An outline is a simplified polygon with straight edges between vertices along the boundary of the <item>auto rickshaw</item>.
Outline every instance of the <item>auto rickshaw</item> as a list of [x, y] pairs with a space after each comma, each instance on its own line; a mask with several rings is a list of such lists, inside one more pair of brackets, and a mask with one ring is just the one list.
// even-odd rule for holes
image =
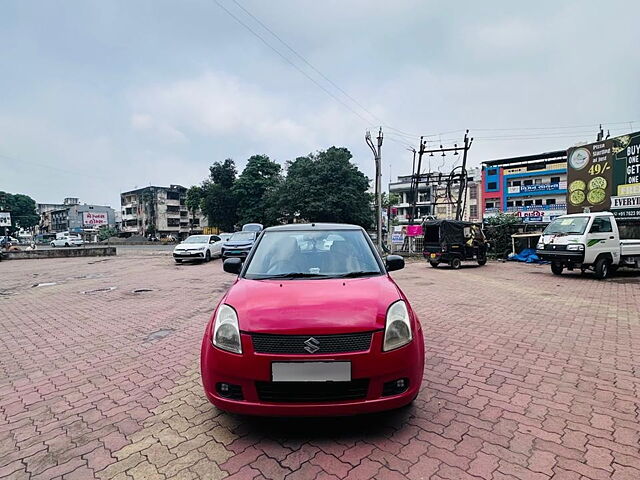
[[449, 265], [454, 269], [459, 269], [463, 261], [474, 261], [481, 266], [485, 265], [487, 260], [487, 251], [488, 245], [480, 224], [469, 222], [445, 220], [424, 221], [422, 225], [424, 234], [423, 255], [434, 268], [443, 262]]

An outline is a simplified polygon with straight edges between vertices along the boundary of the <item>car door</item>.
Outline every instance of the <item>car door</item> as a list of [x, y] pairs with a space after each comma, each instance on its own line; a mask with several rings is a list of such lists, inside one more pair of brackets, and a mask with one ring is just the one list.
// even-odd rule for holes
[[219, 236], [213, 235], [210, 238], [210, 248], [212, 257], [215, 256], [220, 256], [221, 254], [222, 242]]
[[619, 262], [618, 248], [618, 244], [610, 218], [606, 216], [598, 216], [594, 218], [589, 231], [586, 248], [589, 252], [588, 257], [595, 259], [602, 253], [610, 253], [613, 257], [614, 263]]

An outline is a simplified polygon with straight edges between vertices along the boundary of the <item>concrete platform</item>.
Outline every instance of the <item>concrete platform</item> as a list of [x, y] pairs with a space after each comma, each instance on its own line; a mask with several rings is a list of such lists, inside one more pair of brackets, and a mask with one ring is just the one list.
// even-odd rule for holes
[[116, 247], [112, 246], [92, 246], [90, 247], [66, 247], [30, 250], [13, 251], [7, 252], [2, 252], [2, 260], [33, 259], [54, 258], [77, 257], [116, 256]]

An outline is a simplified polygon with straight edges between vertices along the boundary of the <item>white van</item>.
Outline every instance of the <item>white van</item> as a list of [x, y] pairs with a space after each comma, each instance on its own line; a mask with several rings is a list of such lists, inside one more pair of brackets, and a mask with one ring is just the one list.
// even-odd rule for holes
[[588, 269], [593, 269], [596, 278], [603, 279], [620, 267], [640, 268], [640, 239], [620, 239], [620, 232], [615, 218], [611, 212], [599, 212], [567, 215], [556, 218], [545, 229], [537, 246], [536, 253], [540, 258], [551, 262], [551, 271], [559, 276], [566, 267], [569, 271], [579, 267], [583, 272]]

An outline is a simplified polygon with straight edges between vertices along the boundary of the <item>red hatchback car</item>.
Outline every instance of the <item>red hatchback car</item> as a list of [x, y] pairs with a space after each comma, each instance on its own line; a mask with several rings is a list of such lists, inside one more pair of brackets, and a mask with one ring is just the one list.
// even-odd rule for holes
[[224, 261], [224, 271], [238, 274], [238, 278], [221, 300], [206, 328], [201, 351], [201, 374], [206, 395], [212, 403], [221, 409], [242, 414], [283, 416], [350, 415], [398, 408], [412, 402], [419, 392], [424, 370], [424, 342], [421, 326], [406, 297], [387, 272], [405, 267], [402, 257], [391, 255], [382, 261], [365, 231], [358, 226], [337, 224], [296, 224], [268, 228], [263, 231], [245, 262], [236, 257]]

